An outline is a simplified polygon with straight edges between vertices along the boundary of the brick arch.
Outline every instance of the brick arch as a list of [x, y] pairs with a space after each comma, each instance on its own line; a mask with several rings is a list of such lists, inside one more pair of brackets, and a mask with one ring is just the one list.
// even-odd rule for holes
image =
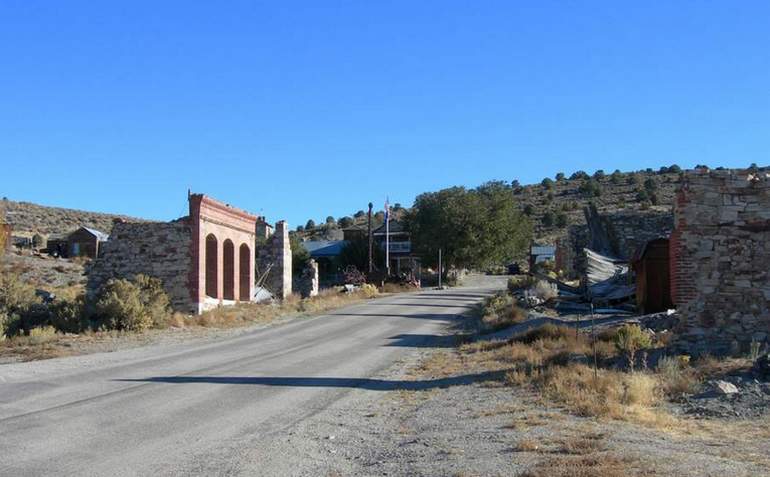
[[235, 255], [234, 244], [230, 239], [226, 239], [223, 244], [223, 300], [235, 300]]
[[205, 294], [210, 297], [218, 299], [218, 240], [214, 234], [210, 234], [206, 236], [205, 245]]
[[242, 243], [239, 248], [239, 297], [240, 301], [250, 301], [251, 297], [252, 271], [253, 267], [251, 261], [252, 254], [249, 247], [246, 243]]

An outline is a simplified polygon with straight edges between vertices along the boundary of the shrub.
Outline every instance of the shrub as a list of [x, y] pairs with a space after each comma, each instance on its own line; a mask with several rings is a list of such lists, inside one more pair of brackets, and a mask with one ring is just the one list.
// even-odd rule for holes
[[566, 226], [568, 222], [568, 218], [566, 214], [564, 212], [560, 212], [556, 214], [555, 219], [555, 224], [556, 226], [561, 228]]
[[524, 289], [532, 286], [536, 283], [536, 279], [530, 275], [520, 275], [509, 278], [507, 284], [508, 291], [512, 293], [518, 290]]
[[41, 303], [40, 298], [36, 296], [34, 287], [22, 281], [17, 274], [9, 272], [0, 273], [0, 312], [4, 312], [10, 314], [18, 312], [22, 312], [33, 305]]
[[599, 180], [605, 177], [605, 172], [601, 169], [600, 169], [596, 171], [595, 172], [593, 176], [595, 179]]
[[85, 299], [82, 295], [72, 300], [58, 300], [49, 306], [49, 323], [59, 331], [66, 333], [78, 333], [84, 330], [88, 327], [88, 318], [85, 309]]
[[164, 325], [170, 317], [168, 297], [163, 290], [159, 280], [142, 275], [137, 275], [133, 281], [122, 279], [114, 279], [109, 281], [101, 291], [95, 303], [95, 312], [101, 323], [110, 329], [137, 331], [143, 331], [154, 325], [159, 326]]
[[481, 321], [481, 327], [482, 331], [493, 331], [507, 327], [525, 320], [527, 316], [525, 312], [516, 306], [513, 297], [506, 293], [500, 292], [484, 300], [481, 311], [482, 316]]
[[17, 274], [9, 272], [0, 273], [0, 312], [2, 335], [10, 337], [15, 335], [23, 330], [39, 324], [45, 320], [44, 313], [45, 309], [42, 305], [40, 298], [36, 296], [34, 287], [20, 280]]
[[529, 330], [512, 338], [512, 341], [518, 342], [526, 344], [530, 344], [540, 340], [554, 340], [565, 339], [569, 337], [572, 337], [576, 334], [574, 330], [565, 326], [558, 326], [548, 323], [541, 326]]
[[562, 172], [558, 172], [555, 176], [556, 181], [563, 181], [565, 178], [565, 174]]
[[346, 284], [361, 285], [365, 283], [366, 279], [365, 275], [361, 272], [353, 265], [349, 265], [344, 269], [343, 274], [344, 281]]
[[40, 327], [32, 328], [29, 332], [29, 344], [39, 344], [47, 342], [53, 340], [56, 336], [56, 329], [51, 326]]
[[545, 189], [549, 190], [553, 188], [553, 180], [547, 177], [542, 180], [541, 184]]
[[650, 336], [637, 325], [633, 324], [626, 324], [618, 329], [615, 339], [615, 345], [619, 352], [625, 354], [630, 368], [633, 372], [635, 360], [635, 355], [638, 350], [650, 347], [652, 344]]
[[662, 357], [658, 362], [656, 369], [661, 383], [661, 387], [665, 394], [671, 397], [677, 397], [683, 394], [690, 394], [696, 392], [699, 386], [699, 381], [693, 369], [688, 366], [689, 359], [685, 360], [680, 357]]
[[657, 184], [655, 180], [652, 177], [648, 178], [644, 181], [644, 188], [649, 192], [655, 191], [657, 188]]
[[555, 219], [554, 213], [553, 212], [549, 210], [542, 216], [542, 222], [543, 226], [547, 227], [551, 227], [554, 223]]
[[361, 291], [365, 298], [372, 298], [376, 297], [378, 293], [378, 289], [373, 285], [372, 284], [364, 283], [361, 287]]
[[525, 215], [530, 216], [532, 216], [534, 212], [534, 208], [532, 204], [526, 204], [524, 207], [523, 211]]
[[543, 280], [539, 280], [534, 286], [528, 289], [529, 294], [537, 297], [545, 301], [553, 300], [558, 294], [558, 293], [555, 287], [549, 283]]
[[601, 196], [602, 192], [601, 188], [599, 184], [596, 180], [592, 179], [587, 179], [582, 182], [579, 188], [579, 190], [584, 196], [589, 197], [596, 197]]
[[134, 277], [134, 282], [139, 287], [140, 293], [140, 299], [152, 320], [153, 327], [162, 327], [166, 326], [171, 316], [169, 299], [163, 287], [162, 281], [160, 279], [141, 274]]

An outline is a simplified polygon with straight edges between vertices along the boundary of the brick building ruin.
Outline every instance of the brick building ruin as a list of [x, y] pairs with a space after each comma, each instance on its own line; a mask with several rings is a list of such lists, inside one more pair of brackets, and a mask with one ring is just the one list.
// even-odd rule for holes
[[[189, 215], [171, 222], [151, 223], [116, 222], [99, 259], [95, 260], [88, 271], [88, 290], [93, 293], [111, 278], [129, 278], [137, 274], [144, 274], [161, 279], [175, 311], [199, 313], [217, 306], [251, 301], [255, 291], [257, 247], [256, 237], [258, 217], [202, 194], [189, 194]], [[260, 259], [271, 263], [270, 284], [265, 287], [282, 299], [291, 294], [291, 249], [289, 243], [287, 225], [282, 221], [269, 241], [270, 246], [260, 253]], [[284, 285], [288, 277], [288, 291]]]
[[686, 173], [674, 207], [676, 228], [670, 239], [671, 275], [672, 296], [682, 318], [677, 333], [677, 345], [684, 351], [696, 354], [707, 352], [717, 354], [731, 354], [748, 350], [751, 342], [767, 342], [770, 331], [770, 168], [735, 170], [710, 170], [704, 168]]

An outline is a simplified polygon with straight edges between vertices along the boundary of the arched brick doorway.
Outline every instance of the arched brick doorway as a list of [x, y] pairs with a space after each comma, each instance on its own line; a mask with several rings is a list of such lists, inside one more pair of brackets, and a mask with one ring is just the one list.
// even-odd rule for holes
[[231, 240], [228, 239], [224, 241], [223, 248], [223, 299], [228, 300], [235, 300], [235, 264], [234, 245]]
[[218, 268], [217, 264], [218, 244], [216, 236], [210, 234], [206, 236], [205, 255], [205, 292], [207, 296], [214, 298], [218, 298]]
[[250, 296], [251, 288], [251, 272], [252, 268], [251, 261], [251, 252], [247, 244], [241, 244], [239, 251], [239, 289], [239, 297], [240, 301], [248, 301], [252, 298]]

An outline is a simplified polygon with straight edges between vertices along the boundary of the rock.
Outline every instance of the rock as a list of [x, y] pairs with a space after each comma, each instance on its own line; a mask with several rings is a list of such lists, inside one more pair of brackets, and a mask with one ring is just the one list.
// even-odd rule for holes
[[735, 394], [739, 392], [738, 388], [733, 384], [729, 382], [722, 380], [716, 380], [709, 383], [712, 391], [717, 394], [722, 395], [728, 395]]

